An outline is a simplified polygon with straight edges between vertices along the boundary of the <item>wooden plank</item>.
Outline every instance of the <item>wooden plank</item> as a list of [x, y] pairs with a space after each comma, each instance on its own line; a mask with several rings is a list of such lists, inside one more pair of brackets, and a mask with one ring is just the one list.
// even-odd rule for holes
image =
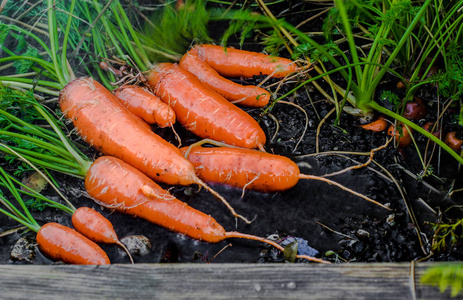
[[235, 299], [239, 298], [254, 299], [395, 299], [462, 299], [462, 297], [450, 298], [448, 290], [442, 295], [436, 287], [419, 284], [419, 280], [426, 268], [435, 265], [431, 263], [412, 264], [408, 263], [386, 263], [382, 264], [353, 264], [331, 265], [305, 264], [150, 264], [91, 266], [59, 265], [0, 265], [0, 299], [19, 299], [100, 299]]

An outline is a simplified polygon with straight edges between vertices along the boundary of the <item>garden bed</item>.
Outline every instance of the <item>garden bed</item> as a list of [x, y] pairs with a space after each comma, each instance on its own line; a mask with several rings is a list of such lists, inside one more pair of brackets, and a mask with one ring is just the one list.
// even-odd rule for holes
[[[145, 243], [132, 246], [131, 251], [137, 265], [92, 269], [63, 266], [31, 268], [30, 285], [41, 281], [41, 273], [65, 275], [71, 272], [78, 273], [69, 281], [81, 283], [82, 274], [103, 281], [106, 275], [115, 276], [133, 271], [134, 280], [156, 273], [164, 297], [199, 291], [198, 282], [189, 280], [207, 272], [210, 284], [227, 297], [235, 278], [253, 278], [243, 285], [243, 297], [253, 293], [260, 298], [267, 289], [263, 279], [269, 274], [276, 276], [268, 296], [284, 297], [289, 283], [294, 283], [300, 296], [320, 285], [320, 293], [326, 293], [326, 275], [340, 273], [340, 278], [330, 278], [331, 294], [336, 298], [349, 288], [351, 272], [362, 275], [354, 279], [361, 284], [355, 286], [357, 298], [369, 298], [370, 294], [381, 291], [385, 297], [400, 295], [406, 290], [407, 295], [433, 298], [434, 289], [419, 286], [416, 291], [412, 283], [409, 261], [461, 261], [463, 257], [461, 245], [461, 226], [454, 226], [455, 240], [435, 236], [436, 224], [454, 224], [462, 218], [463, 178], [460, 164], [449, 154], [418, 133], [414, 133], [414, 143], [406, 147], [397, 147], [386, 132], [372, 132], [359, 127], [366, 121], [345, 112], [337, 114], [333, 105], [312, 82], [276, 103], [270, 109], [242, 108], [259, 122], [267, 137], [266, 152], [287, 156], [297, 163], [302, 173], [323, 176], [338, 172], [329, 178], [388, 207], [382, 207], [321, 181], [303, 179], [292, 189], [276, 193], [264, 193], [211, 183], [212, 188], [227, 199], [237, 212], [254, 221], [250, 225], [235, 219], [226, 207], [205, 190], [192, 186], [185, 187], [161, 185], [187, 204], [213, 217], [228, 231], [237, 231], [273, 239], [285, 245], [296, 239], [299, 250], [333, 263], [356, 262], [395, 263], [370, 265], [365, 264], [342, 266], [338, 268], [298, 265], [249, 265], [249, 263], [283, 263], [289, 258], [273, 248], [254, 241], [231, 239], [214, 244], [197, 241], [142, 220], [105, 209], [87, 197], [82, 180], [52, 172], [63, 193], [77, 206], [94, 207], [112, 222], [120, 238], [128, 244], [128, 237]], [[0, 236], [0, 268], [20, 277], [26, 269], [19, 264], [58, 264], [36, 251], [34, 234], [15, 229], [18, 224], [0, 214], [0, 231], [10, 233]], [[439, 120], [443, 133], [461, 128], [454, 120], [458, 118], [460, 98], [451, 106], [441, 99], [438, 85], [430, 83], [417, 87], [413, 94], [423, 100], [426, 113], [413, 122], [421, 126]], [[303, 23], [299, 30], [321, 33], [325, 14], [317, 15], [327, 7], [323, 4], [299, 3], [267, 5], [274, 15], [294, 25]], [[400, 80], [389, 71], [378, 84], [373, 100], [386, 107], [399, 110], [405, 103], [396, 106], [382, 95], [394, 95], [403, 100], [408, 91], [397, 87]], [[301, 73], [299, 77], [284, 81], [257, 76], [251, 79], [235, 79], [238, 83], [257, 84], [261, 82], [278, 96], [285, 95], [308, 77]], [[55, 222], [71, 226], [71, 217], [56, 209], [33, 212], [39, 223]], [[113, 264], [129, 264], [128, 256], [116, 245], [102, 245]], [[250, 37], [241, 46], [235, 35], [228, 42], [229, 46], [257, 51], [264, 49]], [[171, 277], [181, 274], [190, 283], [184, 290], [168, 292]], [[201, 140], [175, 123], [174, 128], [184, 146]], [[178, 141], [172, 129], [153, 126], [153, 131], [177, 146]], [[211, 35], [215, 41], [229, 24], [223, 20], [215, 23]], [[97, 158], [100, 154], [72, 136], [88, 157]], [[131, 3], [127, 8], [146, 9], [145, 14], [157, 8], [140, 1]], [[85, 69], [78, 57], [70, 60], [76, 67], [76, 76], [85, 75]], [[330, 91], [332, 87], [325, 77], [316, 81], [323, 90]], [[159, 265], [152, 263], [197, 263], [196, 267]], [[330, 79], [340, 85], [346, 85], [345, 77], [335, 74]], [[102, 292], [102, 297], [108, 297], [119, 291], [124, 285]], [[48, 186], [43, 193], [54, 199], [60, 199]], [[2, 166], [13, 173], [17, 167], [2, 161]], [[339, 47], [352, 59], [348, 45], [341, 43]], [[435, 64], [442, 68], [445, 60], [439, 56]], [[209, 3], [213, 8], [227, 8], [224, 4]], [[384, 271], [385, 281], [373, 286]], [[56, 102], [46, 102], [49, 108], [57, 109]], [[289, 57], [289, 53], [280, 45], [281, 55]], [[351, 170], [345, 169], [367, 163], [364, 167]], [[394, 66], [395, 71], [409, 74], [398, 66]], [[234, 276], [215, 277], [230, 271]], [[420, 276], [428, 263], [417, 269]], [[322, 35], [316, 34], [315, 39], [322, 44]], [[312, 68], [309, 74], [314, 77], [318, 75]], [[299, 276], [307, 276], [307, 281], [298, 280]], [[325, 62], [328, 70], [336, 67]], [[368, 46], [368, 42], [360, 42], [359, 46]], [[227, 263], [243, 263], [242, 267]], [[198, 296], [214, 297], [214, 293]], [[14, 41], [6, 46], [17, 46]], [[389, 123], [396, 121], [389, 116]], [[41, 292], [48, 292], [46, 285]]]

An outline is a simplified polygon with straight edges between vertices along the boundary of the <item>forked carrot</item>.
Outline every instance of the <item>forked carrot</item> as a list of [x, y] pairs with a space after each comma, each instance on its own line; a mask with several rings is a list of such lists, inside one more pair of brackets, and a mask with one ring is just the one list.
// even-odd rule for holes
[[115, 93], [116, 98], [131, 112], [142, 119], [149, 124], [156, 124], [162, 128], [172, 126], [175, 122], [175, 112], [169, 106], [143, 87], [135, 85], [126, 85], [118, 88]]
[[41, 227], [37, 234], [37, 242], [40, 250], [47, 256], [48, 256], [54, 260], [61, 260], [67, 263], [74, 264], [96, 264], [94, 265], [110, 264], [110, 261], [106, 253], [95, 243], [76, 231], [72, 229], [57, 223], [47, 223]]
[[254, 150], [226, 147], [217, 147], [209, 148], [196, 146], [197, 147], [184, 147], [180, 149], [194, 165], [198, 176], [206, 181], [226, 184], [244, 189], [249, 189], [262, 192], [276, 192], [288, 190], [297, 184], [300, 179], [319, 180], [338, 187], [366, 200], [387, 209], [384, 205], [366, 196], [345, 187], [338, 183], [323, 177], [301, 174], [298, 165], [286, 157], [264, 152]]
[[82, 234], [91, 240], [97, 243], [101, 243], [116, 244], [125, 250], [132, 264], [134, 263], [133, 259], [130, 253], [126, 247], [119, 239], [115, 231], [113, 226], [110, 221], [98, 212], [91, 208], [87, 207], [81, 207], [76, 210], [72, 216], [72, 223], [75, 229]]
[[181, 154], [180, 150], [157, 135], [149, 129], [143, 121], [132, 114], [116, 100], [115, 96], [99, 83], [91, 78], [80, 78], [69, 83], [60, 92], [59, 102], [61, 109], [66, 116], [71, 119], [79, 134], [89, 144], [106, 155], [117, 157], [141, 171], [154, 180], [173, 185], [186, 185], [197, 184], [205, 188], [226, 205], [233, 215], [249, 223], [250, 221], [235, 212], [228, 202], [196, 176], [193, 165]]
[[187, 129], [202, 138], [207, 138], [233, 145], [246, 148], [256, 148], [263, 149], [266, 139], [265, 134], [256, 121], [248, 114], [205, 86], [191, 73], [181, 68], [176, 64], [166, 63], [161, 63], [152, 68], [147, 75], [148, 83], [153, 92], [163, 101], [168, 104], [174, 109], [178, 121]]
[[227, 79], [218, 74], [213, 68], [198, 56], [198, 46], [195, 46], [183, 56], [179, 63], [179, 66], [184, 69], [195, 75], [202, 83], [234, 104], [251, 107], [263, 107], [269, 103], [270, 97], [270, 93], [264, 89], [256, 86], [250, 85], [244, 86]]
[[[237, 232], [228, 232], [213, 218], [189, 206], [184, 202], [177, 199], [138, 170], [116, 158], [110, 157], [99, 157], [90, 168], [85, 181], [85, 187], [89, 195], [96, 201], [109, 208], [141, 218], [175, 232], [183, 234], [197, 240], [213, 243], [220, 242], [228, 238], [240, 238], [256, 240], [272, 245], [283, 251], [283, 247], [272, 241], [262, 238]], [[300, 255], [296, 257], [319, 262], [326, 262], [309, 256]]]

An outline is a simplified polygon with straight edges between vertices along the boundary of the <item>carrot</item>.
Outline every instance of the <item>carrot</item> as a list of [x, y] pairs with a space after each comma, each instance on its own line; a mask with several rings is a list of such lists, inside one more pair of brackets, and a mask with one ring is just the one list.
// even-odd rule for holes
[[198, 46], [195, 46], [183, 56], [179, 63], [179, 66], [193, 74], [205, 85], [228, 100], [235, 104], [252, 107], [263, 107], [268, 104], [271, 94], [262, 88], [250, 85], [246, 86], [241, 85], [227, 79], [218, 74], [217, 72], [198, 56]]
[[296, 163], [286, 157], [269, 153], [254, 150], [226, 147], [216, 147], [212, 148], [200, 147], [184, 147], [180, 149], [194, 165], [198, 176], [206, 181], [222, 183], [237, 187], [244, 189], [249, 189], [262, 192], [278, 192], [287, 190], [295, 186], [300, 179], [310, 179], [323, 181], [341, 188], [368, 201], [376, 204], [385, 208], [387, 207], [363, 195], [353, 191], [335, 182], [325, 178], [311, 175], [301, 174], [299, 168]]
[[386, 119], [382, 116], [381, 115], [378, 119], [370, 123], [363, 125], [358, 126], [364, 129], [376, 132], [380, 132], [384, 131], [387, 127], [387, 123]]
[[[101, 204], [118, 211], [141, 218], [175, 232], [183, 234], [194, 239], [211, 243], [217, 243], [229, 238], [241, 238], [257, 240], [272, 245], [283, 251], [283, 247], [272, 241], [262, 238], [237, 232], [228, 232], [213, 218], [189, 206], [185, 203], [177, 199], [138, 170], [127, 164], [113, 157], [99, 157], [89, 169], [85, 182], [85, 187], [89, 195]], [[297, 257], [323, 262], [315, 258], [301, 255]]]
[[248, 148], [256, 148], [263, 149], [266, 139], [265, 134], [256, 121], [248, 114], [205, 86], [191, 73], [181, 68], [176, 64], [163, 63], [157, 65], [150, 70], [147, 77], [149, 86], [160, 99], [171, 106], [174, 110], [178, 120], [184, 127], [200, 137], [224, 142], [228, 144]]
[[72, 229], [57, 223], [47, 223], [41, 227], [37, 234], [37, 241], [39, 248], [45, 255], [50, 257], [54, 260], [61, 260], [67, 263], [74, 264], [93, 264], [95, 265], [110, 264], [109, 258], [103, 250], [95, 243], [76, 231]]
[[[96, 244], [81, 234], [72, 229], [56, 223], [50, 223], [40, 226], [31, 214], [20, 195], [22, 193], [34, 197], [43, 201], [53, 207], [72, 213], [75, 209], [69, 202], [68, 207], [42, 196], [41, 194], [23, 184], [0, 167], [0, 182], [2, 187], [8, 189], [19, 205], [15, 205], [0, 192], [0, 202], [6, 209], [0, 208], [0, 212], [37, 233], [37, 240], [39, 248], [45, 255], [55, 260], [63, 260], [64, 262], [78, 264], [110, 264], [109, 259], [105, 252]], [[6, 149], [13, 150], [9, 147], [0, 143], [0, 148], [3, 152]], [[19, 185], [23, 189], [17, 188], [15, 184]], [[15, 155], [19, 154], [14, 150]]]
[[[196, 176], [193, 165], [181, 155], [180, 150], [157, 135], [146, 127], [146, 123], [129, 112], [116, 100], [114, 95], [92, 78], [80, 78], [69, 83], [60, 91], [59, 103], [62, 111], [73, 123], [81, 137], [92, 146], [106, 155], [117, 157], [138, 169], [154, 180], [173, 185], [186, 185], [197, 184], [205, 188], [226, 205], [235, 217], [240, 218], [249, 223], [247, 219], [236, 213], [226, 200]], [[234, 106], [225, 100], [228, 105]]]
[[449, 147], [458, 152], [462, 150], [463, 140], [463, 139], [459, 139], [456, 134], [456, 131], [453, 131], [446, 134], [445, 142]]
[[175, 113], [169, 106], [161, 101], [161, 100], [144, 88], [136, 85], [126, 85], [117, 89], [115, 93], [116, 98], [131, 112], [142, 119], [149, 124], [156, 124], [160, 127], [163, 128], [171, 126], [175, 123]]
[[81, 207], [76, 210], [72, 216], [72, 223], [75, 229], [82, 234], [94, 242], [101, 243], [116, 244], [123, 248], [128, 255], [131, 262], [134, 263], [133, 259], [130, 254], [130, 253], [123, 243], [120, 241], [115, 231], [113, 226], [110, 221], [98, 212], [91, 208], [87, 207]]
[[397, 143], [400, 148], [403, 148], [409, 146], [412, 141], [409, 130], [411, 130], [412, 129], [407, 129], [407, 127], [402, 124], [399, 124], [400, 129], [396, 130], [394, 125], [389, 126], [387, 134], [394, 137], [395, 142]]
[[260, 53], [258, 53], [230, 48], [225, 48], [221, 46], [204, 44], [195, 46], [199, 59], [205, 62], [222, 76], [229, 77], [239, 77], [243, 76], [249, 78], [255, 75], [268, 75], [272, 77], [279, 78], [284, 77], [299, 70], [298, 66], [292, 61], [288, 59], [278, 57], [274, 57]]

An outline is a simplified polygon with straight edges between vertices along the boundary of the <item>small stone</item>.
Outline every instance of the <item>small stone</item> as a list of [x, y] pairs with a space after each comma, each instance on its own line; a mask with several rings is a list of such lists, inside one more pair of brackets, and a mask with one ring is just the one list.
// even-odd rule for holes
[[25, 261], [31, 263], [34, 261], [36, 254], [35, 250], [36, 248], [37, 243], [36, 243], [35, 239], [25, 236], [27, 237], [23, 237], [19, 238], [13, 247], [12, 251], [10, 255], [12, 260], [15, 261]]
[[152, 244], [150, 240], [146, 237], [141, 235], [135, 235], [131, 236], [128, 236], [121, 239], [121, 241], [127, 248], [129, 252], [133, 255], [138, 255], [143, 256], [149, 254]]
[[287, 288], [290, 289], [295, 289], [296, 287], [296, 283], [294, 282], [291, 282], [287, 283]]

